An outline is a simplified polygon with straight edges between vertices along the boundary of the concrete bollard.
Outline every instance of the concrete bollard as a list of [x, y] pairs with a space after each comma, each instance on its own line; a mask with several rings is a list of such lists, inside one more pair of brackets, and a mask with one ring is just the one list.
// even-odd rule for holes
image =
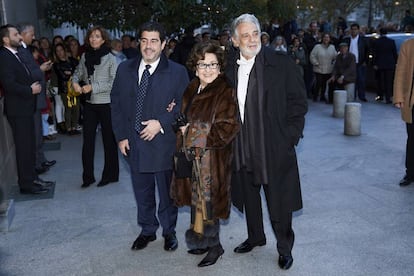
[[352, 102], [350, 103], [346, 103], [345, 105], [345, 109], [344, 130], [344, 134], [346, 135], [353, 136], [357, 136], [361, 135], [361, 103]]
[[344, 117], [345, 107], [345, 105], [347, 101], [347, 91], [345, 90], [336, 90], [334, 91], [333, 108], [333, 117], [342, 118]]

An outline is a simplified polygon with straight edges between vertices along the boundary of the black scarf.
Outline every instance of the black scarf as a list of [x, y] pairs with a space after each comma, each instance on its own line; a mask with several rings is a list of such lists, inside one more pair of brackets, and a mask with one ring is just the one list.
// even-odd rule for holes
[[94, 67], [95, 65], [99, 65], [101, 62], [101, 58], [109, 53], [110, 53], [110, 48], [105, 45], [103, 45], [98, 49], [88, 48], [85, 54], [85, 63], [87, 70], [88, 76], [94, 75], [93, 74], [95, 69]]

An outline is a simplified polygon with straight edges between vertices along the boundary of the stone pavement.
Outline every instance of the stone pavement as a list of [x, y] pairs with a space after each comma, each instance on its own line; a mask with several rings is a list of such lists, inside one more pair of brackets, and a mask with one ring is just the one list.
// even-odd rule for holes
[[[362, 135], [357, 137], [343, 136], [343, 119], [332, 118], [332, 105], [310, 102], [303, 140], [297, 148], [302, 185], [304, 209], [294, 215], [294, 226], [296, 241], [293, 252], [294, 262], [292, 268], [287, 271], [280, 270], [277, 265], [276, 243], [265, 211], [265, 225], [268, 244], [243, 255], [233, 253], [233, 248], [246, 238], [246, 228], [243, 215], [233, 209], [229, 220], [222, 223], [221, 238], [225, 252], [222, 258], [214, 266], [202, 268], [196, 266], [203, 256], [188, 255], [184, 240], [184, 234], [189, 224], [189, 208], [180, 209], [177, 227], [179, 247], [175, 252], [163, 251], [163, 239], [159, 230], [157, 239], [141, 252], [131, 251], [130, 247], [140, 230], [136, 225], [136, 209], [130, 181], [125, 162], [121, 161], [120, 182], [100, 188], [92, 186], [84, 190], [80, 188], [81, 182], [81, 137], [59, 136], [62, 143], [61, 150], [47, 152], [48, 159], [57, 159], [57, 164], [42, 178], [57, 181], [54, 198], [19, 202], [15, 204], [16, 215], [9, 231], [0, 233], [0, 275], [215, 275], [414, 275], [414, 186], [399, 187], [398, 182], [404, 173], [405, 139], [405, 126], [401, 120], [399, 110], [391, 106], [374, 102], [372, 98], [370, 102], [362, 104]], [[101, 139], [98, 135], [96, 158], [96, 177], [99, 181], [102, 164]]]

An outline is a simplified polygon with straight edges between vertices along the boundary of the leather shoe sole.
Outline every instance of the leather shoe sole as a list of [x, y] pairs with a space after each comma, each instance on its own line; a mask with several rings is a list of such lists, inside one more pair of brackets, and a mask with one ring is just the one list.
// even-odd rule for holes
[[56, 183], [53, 181], [47, 181], [39, 179], [37, 179], [33, 181], [33, 183], [45, 188], [51, 187], [51, 186]]
[[175, 234], [170, 234], [166, 236], [165, 235], [164, 250], [169, 251], [175, 251], [178, 247], [178, 242], [176, 237]]
[[403, 178], [399, 183], [399, 185], [403, 187], [406, 186], [407, 186], [414, 182], [414, 181], [407, 178]]
[[266, 240], [261, 241], [257, 243], [252, 244], [247, 241], [249, 240], [247, 240], [245, 241], [234, 249], [234, 252], [237, 253], [246, 253], [252, 251], [254, 247], [259, 246], [264, 246], [266, 244]]
[[209, 249], [210, 248], [195, 248], [197, 249], [192, 249], [187, 251], [187, 253], [195, 255], [201, 255], [206, 253]]
[[118, 180], [113, 181], [109, 181], [101, 180], [97, 185], [97, 187], [102, 187], [107, 185], [111, 183], [118, 182]]
[[86, 181], [88, 182], [84, 182], [81, 186], [81, 188], [87, 188], [88, 187], [96, 181]]
[[50, 161], [46, 161], [41, 164], [43, 168], [44, 167], [50, 167], [56, 164], [56, 160], [52, 160]]
[[150, 235], [148, 236], [140, 234], [134, 242], [131, 248], [133, 250], [139, 250], [143, 249], [147, 246], [149, 242], [156, 240], [156, 235]]
[[278, 264], [280, 268], [284, 270], [288, 270], [292, 265], [293, 264], [293, 260], [292, 256], [286, 256], [280, 255], [278, 260]]
[[44, 194], [49, 192], [49, 190], [45, 188], [36, 186], [35, 187], [27, 189], [20, 189], [20, 193], [23, 194]]
[[220, 244], [216, 246], [210, 248], [207, 255], [206, 256], [198, 265], [198, 267], [202, 267], [209, 266], [215, 264], [220, 257], [224, 254], [224, 250]]

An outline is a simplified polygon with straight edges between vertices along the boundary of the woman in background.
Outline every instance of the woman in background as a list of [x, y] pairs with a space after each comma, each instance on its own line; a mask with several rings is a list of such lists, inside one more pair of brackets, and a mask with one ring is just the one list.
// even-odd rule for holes
[[83, 112], [83, 145], [82, 149], [83, 181], [82, 188], [88, 187], [95, 182], [94, 169], [95, 139], [97, 127], [100, 123], [104, 148], [104, 167], [101, 179], [97, 186], [100, 187], [118, 181], [119, 175], [118, 149], [112, 128], [110, 102], [110, 95], [117, 68], [115, 57], [111, 54], [109, 45], [109, 36], [104, 28], [97, 26], [92, 28], [87, 32], [86, 39], [86, 51], [81, 57], [80, 62], [75, 71], [73, 77], [73, 88], [78, 92], [85, 96], [85, 102]]
[[313, 71], [315, 74], [316, 82], [313, 95], [313, 101], [317, 101], [319, 95], [320, 97], [320, 101], [328, 102], [325, 96], [325, 92], [327, 87], [327, 81], [331, 78], [331, 74], [333, 70], [337, 54], [335, 47], [330, 43], [331, 39], [329, 34], [324, 34], [322, 38], [322, 43], [315, 45], [310, 54], [310, 61], [313, 65]]
[[58, 93], [64, 105], [64, 109], [65, 127], [67, 134], [72, 135], [80, 134], [80, 132], [76, 129], [79, 116], [79, 107], [80, 105], [79, 101], [78, 96], [72, 95], [69, 90], [72, 89], [68, 83], [75, 69], [79, 62], [75, 59], [68, 56], [65, 47], [62, 43], [59, 43], [55, 46], [54, 51], [55, 61], [53, 67], [58, 79]]

